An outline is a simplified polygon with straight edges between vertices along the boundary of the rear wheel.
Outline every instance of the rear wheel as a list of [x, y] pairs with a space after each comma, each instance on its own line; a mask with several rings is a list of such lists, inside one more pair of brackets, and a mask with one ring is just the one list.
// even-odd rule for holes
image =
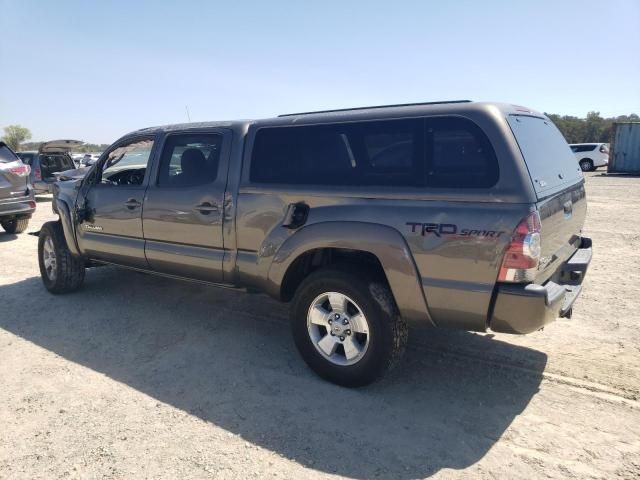
[[594, 165], [592, 160], [587, 158], [580, 160], [579, 164], [582, 171], [586, 172], [594, 170]]
[[408, 331], [405, 323], [400, 316], [388, 286], [382, 281], [346, 270], [329, 267], [314, 272], [305, 279], [297, 290], [291, 305], [291, 325], [295, 343], [303, 358], [313, 371], [324, 379], [343, 386], [354, 387], [366, 385], [381, 377], [396, 364], [405, 350]]
[[39, 263], [42, 280], [47, 290], [55, 294], [68, 293], [77, 290], [83, 282], [85, 273], [84, 259], [71, 255], [65, 240], [61, 224], [57, 222], [46, 222], [40, 232], [38, 245]]
[[20, 233], [24, 232], [27, 228], [29, 223], [29, 218], [13, 218], [15, 219], [1, 221], [0, 223], [2, 227], [7, 233], [12, 234]]

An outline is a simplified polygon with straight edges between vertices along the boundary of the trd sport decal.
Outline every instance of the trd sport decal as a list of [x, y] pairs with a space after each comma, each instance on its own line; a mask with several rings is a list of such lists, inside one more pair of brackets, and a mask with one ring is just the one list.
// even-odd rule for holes
[[411, 226], [411, 233], [419, 233], [421, 236], [434, 235], [438, 237], [445, 236], [474, 237], [498, 238], [505, 232], [501, 231], [485, 230], [467, 229], [468, 228], [458, 229], [458, 225], [452, 224], [446, 224], [414, 222], [407, 222], [406, 225]]

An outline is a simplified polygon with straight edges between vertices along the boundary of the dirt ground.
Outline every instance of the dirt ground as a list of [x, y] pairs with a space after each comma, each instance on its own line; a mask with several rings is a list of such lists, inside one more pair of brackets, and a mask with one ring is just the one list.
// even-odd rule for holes
[[[572, 320], [559, 320], [541, 331], [527, 336], [424, 330], [411, 332], [409, 353], [397, 369], [383, 381], [358, 391], [340, 388], [317, 379], [298, 357], [289, 334], [285, 307], [266, 298], [170, 280], [107, 267], [88, 271], [84, 287], [75, 294], [54, 297], [46, 292], [38, 276], [36, 236], [0, 234], [0, 479], [103, 478], [116, 479], [265, 478], [519, 478], [640, 478], [640, 214], [640, 178], [607, 176], [596, 171], [587, 180], [589, 210], [585, 232], [594, 239], [595, 256]], [[38, 231], [43, 222], [53, 218], [49, 199], [41, 198], [29, 231]]]

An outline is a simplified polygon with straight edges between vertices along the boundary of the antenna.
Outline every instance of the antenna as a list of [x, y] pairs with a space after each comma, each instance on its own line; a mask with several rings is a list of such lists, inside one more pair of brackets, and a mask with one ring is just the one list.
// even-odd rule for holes
[[189, 110], [187, 105], [185, 105], [186, 114], [189, 122], [191, 122]]

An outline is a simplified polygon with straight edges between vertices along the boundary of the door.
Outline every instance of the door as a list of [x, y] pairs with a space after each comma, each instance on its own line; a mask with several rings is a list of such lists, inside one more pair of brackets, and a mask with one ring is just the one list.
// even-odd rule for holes
[[223, 202], [226, 185], [231, 132], [222, 130], [213, 132], [171, 134], [166, 137], [160, 158], [156, 181], [150, 183], [144, 203], [143, 222], [146, 257], [151, 267], [158, 272], [213, 282], [222, 282], [222, 265], [224, 252], [223, 233]]
[[81, 250], [92, 258], [139, 268], [149, 268], [144, 253], [144, 241], [142, 229], [142, 205], [148, 182], [150, 158], [153, 150], [154, 140], [148, 137], [138, 137], [116, 144], [107, 154], [95, 172], [88, 180], [90, 184], [85, 195], [84, 210], [84, 220], [78, 228], [78, 241]]

